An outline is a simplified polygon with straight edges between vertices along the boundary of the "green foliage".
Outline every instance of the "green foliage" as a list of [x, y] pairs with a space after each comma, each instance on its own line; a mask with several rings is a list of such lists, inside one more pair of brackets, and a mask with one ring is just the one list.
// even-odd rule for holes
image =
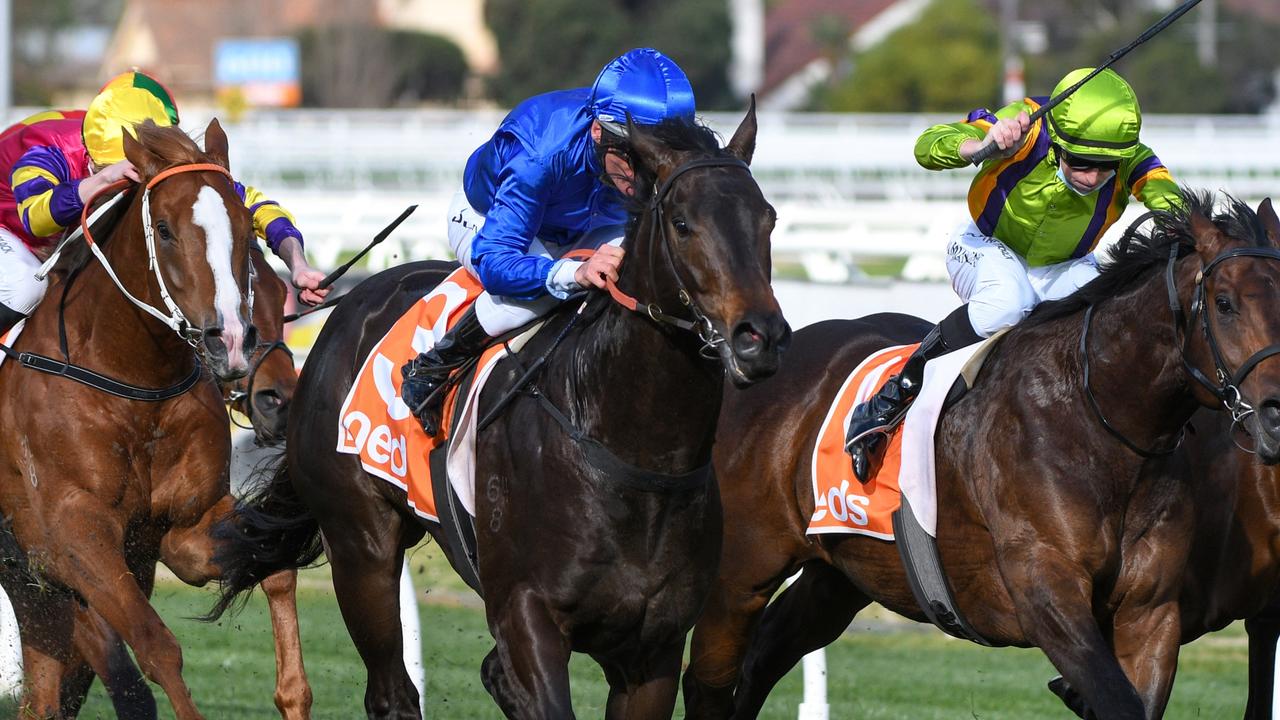
[[[1280, 49], [1273, 41], [1280, 29], [1253, 16], [1245, 16], [1220, 5], [1217, 41], [1217, 65], [1210, 67], [1201, 66], [1196, 45], [1194, 11], [1118, 62], [1115, 68], [1135, 89], [1144, 113], [1256, 113], [1266, 108], [1275, 98], [1275, 73], [1280, 64]], [[1050, 54], [1047, 58], [1027, 65], [1028, 90], [1039, 94], [1048, 93], [1063, 75], [1075, 68], [1094, 66], [1102, 62], [1115, 50], [1126, 45], [1164, 14], [1159, 12], [1134, 15], [1106, 30], [1093, 33], [1066, 51]]]
[[882, 42], [854, 57], [851, 74], [816, 90], [812, 103], [815, 109], [832, 111], [961, 112], [981, 105], [996, 106], [1000, 95], [1001, 77], [997, 23], [985, 7], [972, 0], [935, 0], [916, 21], [894, 32]]
[[457, 45], [443, 36], [417, 32], [393, 30], [372, 26], [348, 24], [305, 29], [298, 36], [301, 53], [303, 104], [312, 107], [366, 107], [373, 108], [415, 104], [425, 101], [452, 101], [460, 96], [468, 70], [463, 53]]
[[531, 96], [549, 91], [589, 85], [606, 62], [633, 47], [652, 46], [671, 56], [689, 75], [701, 110], [732, 106], [732, 94], [728, 84], [730, 22], [727, 5], [723, 0], [684, 0], [678, 3], [639, 2], [635, 0], [488, 0], [485, 4], [485, 17], [498, 45], [502, 68], [490, 84], [495, 100], [509, 107]]

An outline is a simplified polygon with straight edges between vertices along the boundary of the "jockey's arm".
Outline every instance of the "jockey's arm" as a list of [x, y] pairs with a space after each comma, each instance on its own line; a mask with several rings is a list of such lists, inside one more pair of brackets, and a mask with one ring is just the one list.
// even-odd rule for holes
[[1025, 102], [1019, 101], [1010, 104], [994, 113], [982, 108], [970, 112], [965, 121], [935, 125], [926, 130], [917, 140], [914, 151], [917, 161], [922, 167], [932, 170], [954, 169], [968, 166], [971, 161], [961, 153], [961, 145], [970, 140], [983, 141], [992, 127], [999, 121], [1016, 119], [1019, 114], [1031, 110]]
[[67, 161], [61, 150], [52, 146], [36, 146], [27, 150], [15, 164], [11, 176], [11, 185], [19, 215], [26, 230], [34, 237], [46, 237], [54, 235], [76, 222], [84, 205], [79, 193], [80, 180], [71, 177]]
[[324, 279], [324, 273], [312, 267], [306, 259], [303, 236], [294, 223], [293, 216], [275, 201], [269, 199], [257, 189], [235, 182], [235, 188], [251, 214], [255, 233], [264, 240], [273, 252], [284, 261], [289, 270], [294, 286], [302, 291], [300, 295], [303, 302], [314, 305], [322, 301], [329, 292], [330, 288], [318, 289], [319, 283]]
[[532, 300], [549, 293], [563, 299], [581, 288], [573, 278], [581, 262], [567, 259], [554, 260], [527, 253], [541, 225], [554, 178], [553, 174], [540, 159], [522, 153], [511, 159], [501, 171], [492, 203], [485, 214], [485, 221], [471, 246], [471, 262], [484, 288], [492, 295], [510, 297], [521, 300]]
[[1133, 196], [1151, 210], [1166, 210], [1180, 202], [1179, 186], [1167, 168], [1148, 146], [1140, 144], [1128, 173], [1127, 183]]

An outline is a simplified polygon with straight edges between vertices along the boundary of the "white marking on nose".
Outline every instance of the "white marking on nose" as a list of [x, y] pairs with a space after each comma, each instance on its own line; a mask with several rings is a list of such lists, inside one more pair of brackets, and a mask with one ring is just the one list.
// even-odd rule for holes
[[243, 343], [246, 330], [241, 321], [239, 311], [242, 300], [241, 292], [232, 269], [232, 235], [230, 218], [221, 195], [211, 187], [206, 186], [201, 189], [193, 206], [193, 221], [205, 231], [206, 257], [215, 281], [215, 303], [223, 329], [222, 339], [228, 349], [228, 364], [233, 371], [247, 369], [247, 359], [243, 351]]

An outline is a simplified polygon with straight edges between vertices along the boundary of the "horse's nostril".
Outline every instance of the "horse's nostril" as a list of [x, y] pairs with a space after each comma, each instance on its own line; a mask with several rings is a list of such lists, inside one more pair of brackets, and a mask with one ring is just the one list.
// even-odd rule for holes
[[760, 354], [766, 346], [766, 337], [751, 324], [745, 322], [738, 325], [733, 334], [733, 350], [741, 357], [752, 357]]
[[254, 393], [253, 403], [256, 409], [262, 413], [273, 413], [279, 411], [284, 402], [283, 398], [276, 392], [272, 390], [267, 390]]
[[1265, 429], [1272, 434], [1280, 434], [1280, 399], [1272, 398], [1263, 402], [1261, 406], [1257, 411], [1260, 422]]

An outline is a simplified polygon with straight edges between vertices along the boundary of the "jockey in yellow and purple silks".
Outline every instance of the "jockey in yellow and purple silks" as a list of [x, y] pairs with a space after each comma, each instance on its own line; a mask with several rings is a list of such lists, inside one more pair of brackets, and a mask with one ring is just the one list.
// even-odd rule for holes
[[[0, 335], [32, 311], [46, 292], [46, 282], [33, 276], [64, 229], [76, 225], [85, 203], [101, 189], [124, 178], [139, 181], [136, 170], [124, 156], [123, 134], [147, 119], [165, 127], [178, 123], [177, 107], [166, 89], [147, 75], [134, 71], [119, 75], [106, 84], [85, 111], [46, 111], [26, 118], [0, 134], [0, 171], [10, 182], [0, 184]], [[285, 261], [304, 302], [318, 303], [329, 290], [317, 290], [324, 275], [310, 266], [305, 259], [302, 236], [289, 213], [255, 189], [236, 182], [235, 189], [250, 210], [257, 234]]]
[[[1141, 113], [1133, 90], [1115, 71], [1103, 70], [1032, 126], [1029, 116], [1049, 98], [1027, 98], [992, 113], [984, 109], [973, 111], [965, 122], [933, 126], [920, 135], [914, 151], [919, 164], [930, 170], [966, 167], [977, 150], [994, 142], [1001, 150], [985, 162], [972, 183], [968, 196], [969, 218], [955, 230], [948, 246], [947, 265], [953, 288], [964, 302], [927, 335], [900, 375], [891, 378], [877, 395], [855, 408], [848, 427], [847, 444], [857, 477], [865, 482], [872, 475], [872, 461], [886, 434], [900, 421], [920, 386], [925, 361], [987, 337], [1022, 320], [1039, 302], [1065, 297], [1099, 274], [1093, 251], [1103, 234], [1121, 215], [1132, 196], [1152, 210], [1166, 209], [1178, 201], [1178, 187], [1159, 158], [1139, 140]], [[1069, 73], [1052, 92], [1055, 97], [1092, 71], [1089, 67]]]

